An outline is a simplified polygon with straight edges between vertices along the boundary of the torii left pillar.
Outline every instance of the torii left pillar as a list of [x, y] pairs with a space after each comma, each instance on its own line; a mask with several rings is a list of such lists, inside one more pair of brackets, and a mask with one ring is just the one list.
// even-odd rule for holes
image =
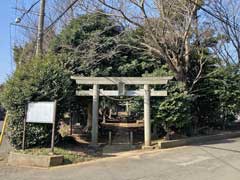
[[98, 144], [98, 114], [99, 98], [99, 86], [98, 84], [94, 84], [93, 87], [93, 99], [92, 104], [93, 102], [92, 107], [92, 130], [91, 145], [93, 146], [97, 146]]

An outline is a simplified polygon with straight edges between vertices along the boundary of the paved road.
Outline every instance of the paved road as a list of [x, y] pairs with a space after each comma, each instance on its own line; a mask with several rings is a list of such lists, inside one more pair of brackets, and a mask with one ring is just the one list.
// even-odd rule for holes
[[192, 146], [160, 151], [156, 151], [149, 153], [138, 153], [119, 158], [113, 158], [85, 164], [63, 167], [65, 168], [60, 167], [47, 170], [39, 169], [6, 167], [0, 164], [0, 179], [9, 180], [30, 180], [34, 179], [47, 180], [107, 180], [240, 180], [240, 138], [237, 139], [232, 139], [220, 141], [216, 141], [206, 145]]

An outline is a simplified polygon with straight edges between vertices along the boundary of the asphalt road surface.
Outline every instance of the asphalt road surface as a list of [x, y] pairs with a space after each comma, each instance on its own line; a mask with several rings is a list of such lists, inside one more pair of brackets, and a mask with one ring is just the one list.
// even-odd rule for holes
[[130, 153], [124, 156], [116, 158], [109, 158], [88, 163], [48, 169], [24, 168], [8, 167], [3, 164], [0, 167], [0, 180], [30, 180], [34, 179], [45, 180], [240, 180], [240, 138], [236, 139], [232, 139], [217, 141], [203, 145], [183, 147], [167, 150], [158, 150], [150, 152]]

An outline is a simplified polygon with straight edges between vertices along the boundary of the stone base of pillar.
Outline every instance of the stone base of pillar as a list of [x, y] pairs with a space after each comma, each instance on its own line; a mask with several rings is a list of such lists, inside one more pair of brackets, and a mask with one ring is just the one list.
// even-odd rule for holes
[[88, 147], [94, 149], [99, 149], [101, 145], [99, 144], [94, 144], [90, 143]]
[[143, 145], [142, 148], [144, 150], [152, 150], [156, 148], [153, 146], [147, 146]]

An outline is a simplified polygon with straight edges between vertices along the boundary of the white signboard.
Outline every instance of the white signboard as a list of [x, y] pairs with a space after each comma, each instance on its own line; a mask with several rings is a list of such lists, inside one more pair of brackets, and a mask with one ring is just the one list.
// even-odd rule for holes
[[54, 123], [55, 119], [56, 109], [56, 102], [36, 102], [32, 103], [29, 103], [28, 106], [27, 113], [26, 122], [37, 123]]

